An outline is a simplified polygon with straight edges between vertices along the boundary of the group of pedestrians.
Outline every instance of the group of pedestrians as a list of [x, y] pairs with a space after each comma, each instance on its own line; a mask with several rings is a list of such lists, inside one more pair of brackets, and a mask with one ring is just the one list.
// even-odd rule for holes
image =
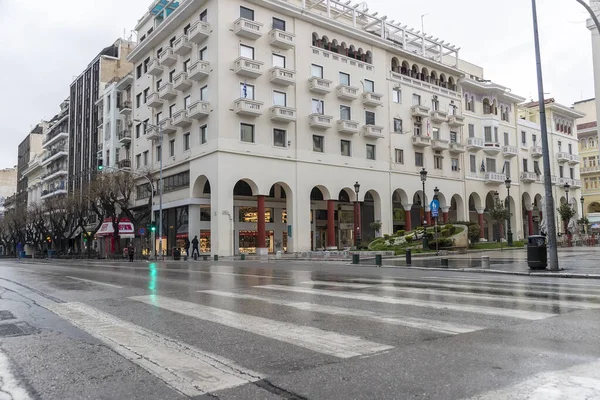
[[[197, 236], [195, 236], [193, 240], [190, 242], [188, 238], [186, 238], [185, 247], [186, 254], [189, 256], [194, 257], [194, 255], [200, 255], [199, 250], [199, 241]], [[193, 247], [192, 250], [192, 254], [190, 255], [189, 249], [190, 247], [190, 243]]]

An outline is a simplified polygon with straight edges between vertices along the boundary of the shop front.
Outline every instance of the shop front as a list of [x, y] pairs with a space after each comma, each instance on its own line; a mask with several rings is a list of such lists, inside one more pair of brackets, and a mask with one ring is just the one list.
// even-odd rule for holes
[[[257, 228], [258, 220], [258, 208], [251, 205], [242, 205], [238, 206], [234, 206], [234, 213], [237, 217], [234, 228], [234, 241], [237, 254], [255, 254], [258, 243], [258, 232]], [[284, 204], [272, 203], [265, 206], [265, 217], [266, 227], [265, 234], [266, 246], [270, 254], [279, 251], [287, 252], [287, 213]]]
[[135, 239], [135, 229], [133, 224], [128, 218], [121, 218], [118, 224], [118, 231], [116, 235], [115, 234], [114, 226], [112, 218], [106, 218], [103, 222], [100, 228], [96, 234], [99, 254], [104, 257], [108, 257], [114, 254], [118, 249], [122, 250], [127, 247], [129, 241]]

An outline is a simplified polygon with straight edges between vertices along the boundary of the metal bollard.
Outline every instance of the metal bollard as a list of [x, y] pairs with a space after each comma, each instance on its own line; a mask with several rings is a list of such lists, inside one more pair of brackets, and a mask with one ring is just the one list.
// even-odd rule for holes
[[246, 255], [247, 254], [243, 253], [241, 255], [241, 260], [246, 260]]
[[376, 255], [375, 256], [375, 261], [377, 266], [380, 267], [382, 266], [382, 256], [378, 254]]
[[356, 254], [353, 254], [352, 259], [352, 264], [359, 264], [360, 262], [360, 255], [358, 253], [354, 253]]
[[490, 264], [489, 260], [489, 256], [482, 256], [481, 259], [482, 264], [482, 268], [489, 268]]
[[412, 264], [412, 260], [411, 249], [406, 249], [405, 256], [406, 254], [406, 263], [407, 265], [411, 265]]
[[449, 263], [449, 259], [447, 258], [441, 258], [441, 266], [448, 267]]
[[203, 257], [203, 261], [208, 261], [208, 255], [204, 255]]
[[219, 257], [216, 253], [214, 256], [214, 261], [218, 261], [219, 259]]

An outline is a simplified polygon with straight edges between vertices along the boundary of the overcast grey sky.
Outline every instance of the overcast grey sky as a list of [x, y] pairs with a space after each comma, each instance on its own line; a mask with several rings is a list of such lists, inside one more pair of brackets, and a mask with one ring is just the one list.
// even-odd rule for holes
[[[16, 165], [18, 144], [39, 120], [50, 118], [58, 112], [60, 102], [67, 97], [70, 83], [101, 49], [131, 30], [150, 4], [151, 0], [104, 0], [100, 2], [89, 0], [0, 0], [0, 36], [2, 43], [0, 54], [0, 112], [2, 143], [0, 147], [0, 168]], [[530, 98], [537, 98], [537, 91], [531, 17], [531, 2], [527, 0], [505, 0], [492, 2], [477, 0], [431, 0], [425, 1], [391, 0], [367, 0], [370, 10], [421, 30], [421, 14], [428, 14], [424, 19], [425, 31], [441, 39], [461, 47], [461, 58], [484, 67], [486, 78], [511, 88], [514, 93]], [[585, 28], [586, 10], [574, 0], [538, 0], [538, 13], [542, 46], [545, 91], [562, 103], [569, 105], [576, 101], [594, 96], [590, 32]]]

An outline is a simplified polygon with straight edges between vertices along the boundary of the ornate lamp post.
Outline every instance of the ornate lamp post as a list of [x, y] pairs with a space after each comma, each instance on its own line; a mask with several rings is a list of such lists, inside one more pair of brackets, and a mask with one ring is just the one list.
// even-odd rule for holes
[[358, 195], [359, 195], [360, 184], [357, 182], [354, 184], [354, 188], [356, 196], [354, 210], [354, 219], [355, 233], [354, 231], [355, 237], [355, 246], [357, 250], [360, 245], [361, 240], [360, 225], [360, 212], [359, 199]]
[[[581, 208], [581, 215], [582, 221], [585, 217], [584, 208], [584, 199], [585, 201], [583, 194], [580, 198]], [[585, 228], [586, 228], [585, 224], [581, 224], [583, 225], [583, 234], [587, 233]]]
[[[570, 208], [569, 199], [569, 195], [570, 185], [567, 183], [565, 183], [564, 187], [566, 198], [566, 203]], [[564, 220], [566, 221], [563, 221], [565, 234], [568, 234], [568, 220]]]
[[423, 250], [427, 250], [429, 245], [428, 244], [427, 234], [426, 230], [427, 226], [426, 211], [425, 184], [427, 177], [427, 172], [424, 166], [420, 172], [420, 175], [423, 189], [422, 194], [423, 219], [424, 236], [423, 237]]
[[507, 189], [507, 209], [508, 213], [507, 232], [507, 242], [508, 246], [513, 246], [513, 236], [511, 228], [511, 222], [510, 201], [510, 194], [511, 180], [512, 179], [508, 178], [505, 181], [505, 185]]

